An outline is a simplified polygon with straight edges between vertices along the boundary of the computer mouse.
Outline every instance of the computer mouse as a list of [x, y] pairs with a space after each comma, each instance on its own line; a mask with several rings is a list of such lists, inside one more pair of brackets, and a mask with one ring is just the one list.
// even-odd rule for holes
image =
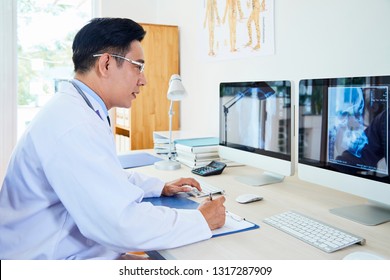
[[347, 255], [342, 259], [345, 260], [384, 260], [385, 258], [381, 256], [368, 252], [359, 251], [355, 251]]
[[244, 204], [247, 203], [258, 201], [263, 199], [264, 198], [260, 196], [255, 194], [241, 194], [243, 195], [239, 195], [236, 199], [237, 202], [240, 203]]

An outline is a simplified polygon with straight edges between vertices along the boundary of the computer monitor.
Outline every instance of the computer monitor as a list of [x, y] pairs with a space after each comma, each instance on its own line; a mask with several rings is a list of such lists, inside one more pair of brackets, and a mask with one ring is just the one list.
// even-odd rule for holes
[[389, 154], [389, 100], [390, 76], [369, 76], [367, 77], [356, 77], [321, 79], [311, 79], [301, 80], [299, 84], [299, 106], [298, 175], [301, 179], [329, 187], [367, 199], [369, 202], [362, 205], [346, 205], [336, 209], [331, 209], [331, 212], [366, 225], [376, 225], [390, 220], [390, 187], [388, 158]]
[[292, 175], [293, 169], [291, 148], [292, 136], [291, 81], [250, 81], [248, 82], [220, 82], [220, 110], [219, 153], [221, 158], [258, 168], [263, 170], [253, 175], [236, 177], [236, 179], [247, 184], [257, 186], [279, 182], [286, 176]]

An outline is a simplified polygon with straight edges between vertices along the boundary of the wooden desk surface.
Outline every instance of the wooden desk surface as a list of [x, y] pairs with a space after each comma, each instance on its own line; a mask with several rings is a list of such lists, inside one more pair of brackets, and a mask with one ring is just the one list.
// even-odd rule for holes
[[[181, 169], [174, 171], [160, 171], [151, 166], [137, 168], [137, 171], [169, 181], [182, 177], [194, 177], [225, 189], [226, 209], [260, 225], [259, 229], [213, 238], [209, 240], [173, 249], [160, 251], [161, 255], [168, 259], [193, 260], [216, 259], [220, 260], [227, 259], [256, 260], [254, 259], [278, 260], [341, 259], [348, 254], [357, 251], [371, 252], [384, 257], [390, 260], [390, 222], [376, 226], [365, 226], [330, 213], [329, 209], [339, 207], [365, 203], [364, 199], [321, 186], [300, 181], [296, 176], [288, 177], [281, 183], [258, 187], [246, 185], [237, 181], [235, 177], [247, 174], [256, 174], [260, 170], [245, 166], [226, 168], [221, 175], [206, 177], [201, 177], [191, 173], [189, 168], [182, 165]], [[263, 220], [268, 217], [289, 210], [294, 210], [346, 231], [362, 237], [366, 239], [366, 245], [354, 245], [342, 250], [332, 253], [326, 253], [264, 223]], [[263, 196], [264, 200], [248, 204], [240, 204], [235, 201], [236, 196], [245, 193], [254, 193]]]

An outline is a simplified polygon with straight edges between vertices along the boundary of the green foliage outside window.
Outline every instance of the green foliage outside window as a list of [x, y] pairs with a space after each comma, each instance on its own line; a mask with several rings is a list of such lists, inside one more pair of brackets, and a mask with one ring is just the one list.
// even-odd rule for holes
[[[37, 106], [37, 102], [38, 96], [53, 94], [56, 80], [73, 77], [73, 67], [71, 58], [72, 54], [71, 47], [74, 36], [77, 31], [81, 26], [73, 28], [75, 21], [85, 23], [91, 18], [88, 12], [91, 8], [90, 0], [71, 0], [63, 1], [59, 0], [55, 1], [51, 0], [18, 0], [18, 67], [18, 104], [21, 106], [26, 105], [33, 106]], [[40, 29], [31, 31], [31, 26], [41, 19]], [[53, 28], [56, 33], [53, 40]], [[42, 39], [39, 42], [38, 37]]]

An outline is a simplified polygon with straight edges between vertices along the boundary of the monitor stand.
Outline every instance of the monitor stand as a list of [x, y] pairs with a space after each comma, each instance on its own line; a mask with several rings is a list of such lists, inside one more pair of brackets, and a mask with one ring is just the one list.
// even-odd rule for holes
[[385, 207], [377, 205], [369, 204], [365, 204], [363, 205], [358, 205], [340, 208], [330, 209], [330, 212], [337, 215], [351, 220], [360, 223], [364, 225], [373, 226], [388, 222], [390, 221], [390, 209], [385, 206]]
[[284, 176], [273, 173], [267, 172], [262, 173], [264, 174], [257, 175], [253, 175], [239, 176], [235, 177], [236, 180], [242, 183], [253, 186], [260, 186], [282, 182], [284, 180]]

